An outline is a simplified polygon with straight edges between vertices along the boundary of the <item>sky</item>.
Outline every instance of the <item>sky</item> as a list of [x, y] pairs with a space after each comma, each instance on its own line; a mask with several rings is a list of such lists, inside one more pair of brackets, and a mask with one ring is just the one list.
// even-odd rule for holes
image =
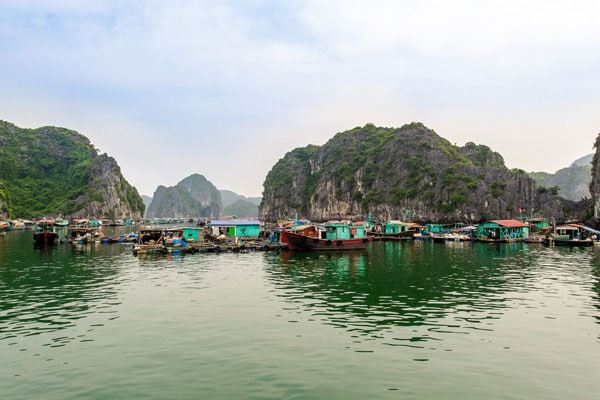
[[250, 196], [261, 195], [264, 178], [276, 161], [294, 147], [324, 143], [336, 133], [369, 123], [389, 127], [419, 121], [459, 146], [470, 141], [487, 145], [503, 155], [508, 166], [531, 170], [555, 171], [589, 152], [600, 129], [600, 1], [430, 1], [426, 0], [368, 1], [199, 1], [1, 0], [0, 5], [0, 118], [28, 128], [50, 125], [71, 128], [87, 136], [102, 151], [116, 158], [126, 178], [144, 194], [152, 195], [157, 185], [173, 185], [192, 173], [202, 173], [218, 187]]

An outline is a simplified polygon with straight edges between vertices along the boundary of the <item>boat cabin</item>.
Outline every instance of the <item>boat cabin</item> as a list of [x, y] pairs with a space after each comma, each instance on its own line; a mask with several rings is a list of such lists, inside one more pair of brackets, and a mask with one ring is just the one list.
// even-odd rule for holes
[[210, 230], [210, 233], [215, 236], [224, 235], [228, 237], [251, 237], [255, 238], [259, 236], [260, 232], [260, 222], [257, 220], [242, 220], [237, 219], [233, 220], [211, 220], [208, 225]]
[[326, 240], [345, 240], [352, 239], [365, 238], [366, 236], [365, 227], [362, 225], [349, 225], [342, 223], [333, 222], [325, 224], [325, 230], [324, 232]]
[[568, 224], [556, 227], [556, 232], [554, 236], [556, 240], [585, 240], [590, 238], [598, 232], [590, 228], [585, 227], [581, 225], [573, 224]]
[[290, 229], [292, 232], [304, 235], [305, 236], [313, 238], [319, 238], [320, 236], [318, 229], [313, 225], [299, 225], [301, 226], [296, 226]]
[[480, 224], [477, 228], [476, 234], [477, 238], [485, 240], [496, 240], [500, 241], [525, 239], [529, 237], [529, 226], [521, 221], [515, 220], [494, 220]]

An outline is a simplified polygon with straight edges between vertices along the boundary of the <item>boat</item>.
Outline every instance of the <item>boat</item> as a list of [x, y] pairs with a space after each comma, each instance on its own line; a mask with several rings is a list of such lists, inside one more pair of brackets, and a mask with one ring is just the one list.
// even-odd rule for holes
[[54, 220], [39, 220], [37, 224], [35, 232], [33, 233], [34, 245], [41, 246], [54, 245], [58, 243], [59, 236], [54, 227]]
[[133, 254], [136, 255], [140, 254], [157, 253], [163, 254], [168, 252], [165, 242], [166, 238], [163, 229], [144, 228], [139, 231], [137, 243], [133, 246]]
[[351, 225], [340, 222], [328, 222], [320, 229], [314, 225], [308, 225], [297, 227], [292, 230], [286, 230], [284, 236], [290, 250], [309, 250], [320, 251], [343, 250], [356, 250], [365, 249], [373, 239], [366, 236], [365, 228], [361, 225]]
[[402, 222], [402, 221], [391, 220], [384, 223], [381, 227], [381, 232], [369, 232], [366, 234], [374, 239], [372, 240], [391, 241], [397, 241], [412, 240], [414, 235], [419, 232], [416, 224]]
[[68, 239], [70, 243], [82, 244], [86, 244], [90, 242], [94, 242], [96, 235], [96, 229], [92, 228], [78, 227], [73, 227], [68, 229]]
[[600, 231], [595, 230], [586, 226], [578, 224], [566, 224], [564, 225], [558, 226], [554, 229], [553, 233], [549, 234], [544, 242], [545, 245], [552, 246], [561, 246], [584, 247], [593, 246], [595, 241], [600, 235]]
[[[9, 220], [11, 221], [6, 221], [9, 223], [10, 227], [10, 229], [15, 230], [21, 230], [25, 229], [25, 224], [23, 220]], [[3, 222], [0, 222], [0, 226], [2, 223]], [[1, 227], [0, 229], [1, 231]]]
[[431, 234], [430, 235], [431, 240], [437, 243], [454, 242], [463, 242], [471, 240], [471, 236], [465, 233], [455, 232], [449, 232], [451, 233]]

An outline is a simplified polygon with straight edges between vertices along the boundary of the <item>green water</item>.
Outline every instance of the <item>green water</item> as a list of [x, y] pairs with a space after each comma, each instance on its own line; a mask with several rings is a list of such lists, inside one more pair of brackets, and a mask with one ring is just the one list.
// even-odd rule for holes
[[547, 248], [520, 244], [506, 245], [407, 243], [376, 243], [367, 251], [347, 254], [249, 253], [137, 259], [126, 246], [114, 245], [74, 247], [66, 245], [47, 251], [33, 249], [30, 232], [13, 232], [0, 237], [0, 399], [216, 398], [439, 399], [595, 399], [600, 397], [600, 249]]

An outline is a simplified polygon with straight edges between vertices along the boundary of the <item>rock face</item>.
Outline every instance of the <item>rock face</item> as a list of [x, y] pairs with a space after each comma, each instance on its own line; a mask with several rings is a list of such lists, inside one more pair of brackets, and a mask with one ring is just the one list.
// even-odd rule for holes
[[[87, 138], [77, 132], [62, 128], [52, 127], [44, 127], [36, 129], [23, 129], [4, 121], [0, 121], [0, 179], [4, 184], [4, 191], [10, 201], [9, 206], [13, 218], [33, 218], [52, 215], [75, 216], [91, 216], [113, 218], [141, 218], [144, 211], [144, 205], [136, 189], [125, 180], [118, 165], [114, 159], [105, 154], [100, 155]], [[0, 192], [0, 203], [5, 203], [4, 196]]]
[[591, 181], [592, 160], [593, 154], [590, 154], [579, 159], [574, 162], [568, 167], [559, 170], [552, 174], [544, 172], [533, 172], [528, 174], [541, 186], [548, 188], [558, 187], [560, 196], [572, 201], [579, 201], [584, 198], [590, 198], [589, 186]]
[[363, 218], [369, 214], [380, 220], [395, 218], [420, 221], [453, 222], [457, 221], [474, 222], [489, 219], [517, 217], [521, 212], [528, 215], [539, 215], [560, 220], [566, 218], [565, 209], [572, 209], [573, 204], [561, 198], [551, 191], [541, 187], [523, 171], [507, 169], [501, 155], [484, 146], [469, 143], [463, 147], [456, 147], [420, 123], [412, 123], [399, 128], [380, 128], [370, 124], [337, 134], [322, 147], [311, 145], [291, 151], [278, 161], [268, 174], [264, 184], [263, 200], [260, 206], [260, 217], [268, 221], [299, 216], [315, 220], [350, 218]]
[[72, 215], [82, 217], [93, 215], [104, 216], [112, 219], [121, 218], [127, 218], [140, 219], [143, 217], [145, 206], [142, 199], [135, 188], [130, 185], [124, 178], [119, 167], [114, 158], [110, 157], [106, 153], [93, 158], [91, 168], [91, 179], [89, 183], [89, 189], [82, 195], [76, 201], [84, 207]]
[[9, 212], [9, 201], [8, 194], [5, 187], [3, 182], [1, 180], [0, 183], [0, 220], [3, 220], [8, 218], [10, 213]]
[[222, 209], [222, 205], [221, 194], [215, 186], [203, 176], [198, 174], [194, 174], [179, 182], [176, 186], [171, 187], [159, 186], [156, 190], [146, 214], [148, 218], [166, 217], [185, 218], [214, 218], [220, 216]]
[[592, 198], [593, 216], [596, 220], [600, 219], [600, 133], [597, 138], [594, 146], [596, 151], [593, 157], [592, 164], [592, 179], [590, 185], [590, 190]]

